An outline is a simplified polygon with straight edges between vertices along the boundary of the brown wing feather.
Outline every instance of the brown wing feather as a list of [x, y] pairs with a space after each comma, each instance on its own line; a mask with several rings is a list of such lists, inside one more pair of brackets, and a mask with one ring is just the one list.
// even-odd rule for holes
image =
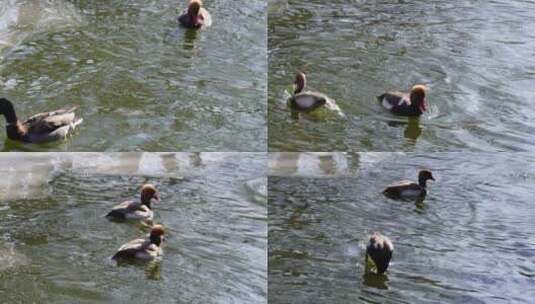
[[75, 111], [77, 107], [68, 108], [62, 109], [56, 111], [40, 113], [32, 116], [22, 123], [27, 127], [29, 133], [39, 134], [44, 133], [49, 133], [63, 126], [69, 125], [74, 122], [75, 116], [74, 110]]
[[127, 213], [141, 209], [141, 204], [140, 202], [130, 201], [126, 201], [122, 203], [113, 207], [112, 210], [106, 215], [112, 217], [124, 219]]
[[388, 92], [378, 97], [378, 100], [381, 101], [384, 99], [390, 104], [392, 105], [396, 105], [399, 104], [400, 101], [406, 94], [402, 92], [396, 91], [392, 91], [394, 92]]
[[417, 184], [413, 182], [407, 181], [402, 181], [397, 183], [396, 183], [389, 186], [385, 189], [383, 193], [390, 195], [398, 196], [399, 195], [404, 191], [409, 190], [414, 190], [416, 191], [421, 190], [421, 187]]
[[112, 259], [123, 258], [130, 258], [135, 257], [136, 253], [141, 250], [146, 246], [147, 242], [146, 240], [142, 239], [136, 239], [122, 245], [118, 250], [116, 254], [112, 257]]

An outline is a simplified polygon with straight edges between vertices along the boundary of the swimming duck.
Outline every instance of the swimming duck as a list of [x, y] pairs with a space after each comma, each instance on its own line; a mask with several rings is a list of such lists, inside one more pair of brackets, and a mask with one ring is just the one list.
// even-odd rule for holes
[[383, 274], [387, 269], [393, 253], [394, 248], [392, 243], [389, 238], [386, 237], [377, 232], [375, 232], [370, 238], [366, 250], [366, 257], [365, 264], [367, 270], [368, 260], [370, 257], [376, 267], [378, 274]]
[[145, 220], [150, 221], [153, 217], [153, 213], [151, 205], [153, 199], [159, 202], [160, 200], [155, 187], [150, 184], [144, 184], [141, 190], [141, 196], [140, 201], [126, 201], [112, 208], [112, 210], [105, 216], [113, 219], [122, 220], [127, 220], [131, 219], [140, 220]]
[[387, 187], [383, 192], [387, 197], [393, 198], [414, 198], [426, 196], [427, 192], [426, 188], [428, 180], [435, 180], [433, 176], [431, 171], [427, 170], [420, 170], [418, 178], [418, 183], [410, 181], [401, 181], [393, 184]]
[[409, 93], [397, 92], [388, 92], [381, 95], [377, 97], [378, 99], [386, 109], [390, 111], [394, 114], [402, 116], [419, 116], [427, 111], [427, 105], [426, 94], [427, 90], [426, 86], [422, 85], [414, 85]]
[[211, 22], [211, 17], [207, 10], [202, 7], [202, 0], [190, 0], [187, 9], [182, 12], [178, 19], [181, 25], [187, 28], [201, 28], [205, 27], [210, 26]]
[[33, 116], [22, 122], [18, 120], [12, 102], [4, 98], [0, 98], [0, 114], [4, 115], [7, 123], [6, 126], [7, 137], [12, 140], [30, 143], [42, 143], [65, 139], [74, 132], [76, 126], [83, 122], [83, 118], [76, 118], [75, 111], [78, 107], [67, 108], [49, 112], [40, 113]]
[[164, 240], [165, 229], [161, 224], [153, 226], [148, 238], [143, 238], [135, 239], [121, 246], [112, 258], [113, 260], [124, 259], [137, 259], [147, 261], [153, 260], [163, 255], [163, 251], [161, 246]]
[[296, 74], [295, 83], [294, 81], [295, 88], [293, 94], [288, 101], [290, 108], [292, 111], [308, 113], [313, 111], [323, 106], [325, 106], [330, 109], [340, 111], [334, 100], [322, 93], [309, 91], [305, 91], [307, 81], [306, 76], [303, 72], [299, 72]]

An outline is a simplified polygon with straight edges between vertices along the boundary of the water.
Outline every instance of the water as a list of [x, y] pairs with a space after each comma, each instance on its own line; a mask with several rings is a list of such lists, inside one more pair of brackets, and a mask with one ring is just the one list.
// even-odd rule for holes
[[[270, 165], [268, 213], [269, 219], [269, 303], [532, 303], [535, 296], [535, 241], [533, 217], [535, 213], [534, 195], [535, 171], [535, 155], [526, 153], [435, 153], [431, 156], [411, 153], [309, 154], [280, 154], [271, 156]], [[432, 169], [436, 178], [425, 201], [418, 203], [386, 199], [381, 193], [385, 186], [400, 179], [415, 179], [418, 170], [425, 167]], [[392, 262], [386, 276], [365, 275], [363, 266], [365, 245], [373, 231], [380, 231], [392, 239], [395, 249]]]
[[[4, 177], [0, 182], [0, 296], [5, 303], [125, 303], [266, 303], [267, 288], [266, 261], [267, 240], [265, 154], [261, 153], [182, 153], [54, 154], [20, 154], [8, 153], [0, 156], [0, 170]], [[102, 217], [112, 206], [126, 199], [137, 197], [138, 188], [146, 181], [155, 184], [163, 200], [155, 206], [155, 221], [167, 227], [167, 241], [164, 245], [164, 257], [160, 264], [117, 266], [110, 259], [119, 246], [125, 242], [148, 233], [148, 228], [139, 224], [113, 223]]]
[[213, 25], [208, 30], [197, 32], [179, 28], [176, 18], [186, 2], [167, 0], [108, 1], [104, 3], [59, 0], [37, 1], [8, 0], [0, 2], [0, 95], [12, 99], [21, 118], [40, 112], [57, 109], [69, 105], [80, 105], [80, 112], [85, 120], [77, 135], [65, 143], [44, 146], [20, 145], [4, 141], [5, 135], [0, 133], [1, 148], [6, 151], [196, 151], [264, 151], [267, 142], [265, 94], [266, 88], [266, 2], [258, 0], [241, 2], [220, 0], [208, 1], [205, 6], [212, 13]]
[[[496, 151], [531, 151], [535, 145], [535, 112], [533, 107], [535, 71], [535, 34], [526, 29], [535, 27], [535, 2], [523, 0], [501, 1], [383, 1], [337, 0], [330, 1], [274, 0], [269, 2], [269, 90], [268, 99], [270, 135], [269, 146], [272, 151]], [[306, 118], [296, 121], [291, 118], [284, 101], [287, 96], [286, 89], [293, 83], [294, 73], [299, 69], [307, 71], [310, 86], [334, 98], [346, 115], [346, 119], [334, 118]], [[419, 121], [396, 117], [382, 110], [375, 98], [386, 90], [406, 90], [416, 83], [426, 84], [430, 90], [429, 94], [430, 110]]]

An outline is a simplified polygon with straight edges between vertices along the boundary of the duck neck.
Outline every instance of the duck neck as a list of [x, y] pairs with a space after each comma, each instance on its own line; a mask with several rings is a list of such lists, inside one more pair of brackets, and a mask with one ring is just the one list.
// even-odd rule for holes
[[0, 112], [5, 118], [7, 123], [6, 126], [6, 130], [8, 138], [15, 140], [20, 140], [24, 135], [27, 131], [26, 129], [18, 119], [12, 103], [8, 100], [4, 98], [0, 98]]
[[297, 77], [295, 84], [296, 86], [294, 93], [294, 94], [298, 94], [304, 91], [304, 90], [306, 86], [306, 80], [305, 76], [300, 76], [302, 77]]
[[152, 235], [151, 233], [150, 237], [150, 241], [151, 243], [157, 245], [155, 246], [160, 246], [161, 244], [161, 237], [157, 235]]
[[419, 186], [425, 189], [426, 187], [427, 182], [427, 178], [423, 177], [420, 177], [419, 180]]
[[4, 98], [0, 99], [0, 113], [3, 114], [9, 126], [9, 124], [11, 124], [15, 125], [17, 123], [18, 119], [15, 112], [13, 105], [10, 101]]
[[142, 196], [141, 201], [142, 204], [146, 206], [150, 209], [152, 209], [151, 204], [151, 200], [150, 198], [146, 198]]

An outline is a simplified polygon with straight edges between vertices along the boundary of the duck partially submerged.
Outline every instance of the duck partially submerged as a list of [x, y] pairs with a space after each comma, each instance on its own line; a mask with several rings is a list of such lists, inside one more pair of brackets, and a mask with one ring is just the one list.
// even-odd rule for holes
[[77, 126], [83, 122], [83, 118], [77, 118], [75, 112], [78, 107], [66, 108], [49, 112], [45, 112], [34, 115], [24, 121], [20, 121], [17, 116], [12, 102], [4, 98], [0, 98], [0, 114], [4, 115], [6, 122], [6, 127], [7, 137], [12, 140], [30, 143], [43, 143], [66, 139], [70, 135], [72, 134]]
[[187, 28], [202, 28], [207, 27], [211, 25], [211, 16], [207, 10], [203, 6], [201, 0], [190, 0], [186, 9], [181, 14], [178, 19], [181, 25]]
[[153, 226], [148, 238], [143, 238], [135, 239], [121, 246], [112, 258], [113, 260], [126, 259], [136, 259], [146, 261], [150, 261], [162, 256], [163, 254], [162, 244], [164, 241], [165, 228], [161, 225]]
[[156, 189], [153, 185], [149, 184], [144, 184], [141, 190], [141, 196], [140, 201], [126, 201], [112, 208], [112, 210], [105, 216], [112, 219], [121, 220], [140, 220], [151, 221], [153, 218], [152, 201], [154, 200], [158, 202], [161, 200], [160, 199]]
[[310, 91], [305, 91], [307, 82], [306, 75], [302, 72], [298, 72], [295, 78], [293, 95], [289, 98], [288, 103], [291, 110], [296, 112], [307, 113], [311, 112], [321, 107], [325, 107], [331, 110], [335, 110], [341, 113], [339, 108], [334, 101], [326, 95], [322, 93]]
[[427, 111], [427, 105], [426, 94], [427, 90], [426, 86], [422, 85], [416, 85], [412, 87], [411, 91], [407, 93], [401, 92], [388, 92], [381, 95], [377, 97], [382, 106], [391, 112], [396, 115], [405, 116], [419, 116]]
[[365, 261], [367, 270], [368, 259], [371, 259], [375, 265], [378, 274], [383, 274], [387, 269], [391, 260], [394, 248], [392, 243], [389, 238], [386, 237], [377, 232], [375, 232], [370, 238], [366, 250], [366, 259]]
[[435, 180], [431, 171], [429, 170], [420, 170], [418, 177], [418, 183], [413, 182], [404, 180], [393, 184], [387, 187], [383, 192], [387, 197], [394, 198], [413, 198], [424, 197], [427, 193], [427, 188], [426, 190], [428, 180]]

